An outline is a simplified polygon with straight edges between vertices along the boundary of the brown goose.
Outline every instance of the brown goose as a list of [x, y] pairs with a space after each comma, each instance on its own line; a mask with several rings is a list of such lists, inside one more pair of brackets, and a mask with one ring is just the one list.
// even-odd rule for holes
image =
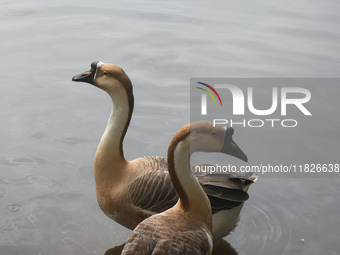
[[[73, 77], [72, 81], [86, 82], [92, 84], [108, 93], [112, 99], [113, 107], [107, 126], [101, 139], [96, 152], [94, 165], [97, 199], [100, 207], [106, 215], [127, 228], [134, 229], [139, 223], [153, 214], [162, 212], [172, 207], [177, 202], [178, 197], [170, 179], [167, 169], [167, 157], [143, 157], [130, 161], [125, 160], [123, 149], [123, 141], [131, 119], [134, 103], [131, 80], [120, 67], [112, 64], [105, 64], [99, 61], [91, 63], [91, 70]], [[250, 184], [257, 179], [251, 175], [244, 175], [230, 174], [229, 176], [225, 175], [221, 178], [216, 178], [212, 175], [198, 176], [200, 183], [210, 199], [213, 210], [213, 236], [215, 240], [226, 235], [236, 226], [243, 203], [248, 197], [247, 190]], [[232, 139], [233, 130], [229, 128], [224, 139], [230, 143], [225, 143], [224, 151], [247, 162], [247, 157]]]
[[162, 213], [154, 215], [140, 223], [135, 229], [126, 243], [122, 253], [123, 255], [142, 254], [146, 255], [151, 254], [211, 254], [213, 246], [212, 237], [212, 212], [209, 199], [203, 190], [198, 180], [190, 175], [190, 157], [191, 153], [199, 151], [208, 152], [225, 152], [223, 142], [229, 143], [224, 137], [228, 135], [224, 129], [220, 126], [213, 127], [212, 123], [205, 121], [200, 121], [185, 126], [178, 131], [171, 142], [168, 151], [168, 168], [171, 180], [178, 194], [179, 199], [176, 205]]

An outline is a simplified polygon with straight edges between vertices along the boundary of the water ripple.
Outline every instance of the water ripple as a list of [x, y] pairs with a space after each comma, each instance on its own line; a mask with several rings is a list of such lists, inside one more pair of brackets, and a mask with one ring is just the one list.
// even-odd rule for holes
[[6, 218], [1, 215], [0, 222], [0, 233], [6, 230], [10, 225], [11, 224], [11, 220], [10, 220]]
[[20, 157], [15, 157], [7, 156], [9, 157], [4, 157], [0, 158], [0, 162], [4, 164], [5, 165], [41, 165], [46, 163], [45, 160], [39, 158], [26, 156]]
[[23, 210], [23, 207], [21, 205], [17, 204], [10, 204], [6, 206], [7, 211], [9, 211], [11, 213], [17, 213]]
[[6, 189], [4, 188], [0, 188], [0, 198], [5, 197], [6, 197], [8, 193]]
[[290, 246], [292, 237], [291, 230], [285, 226], [284, 220], [287, 215], [284, 209], [273, 205], [268, 205], [268, 201], [259, 203], [260, 206], [252, 204], [245, 210], [241, 217], [240, 225], [236, 229], [235, 233], [232, 234], [230, 238], [236, 240], [229, 240], [231, 244], [236, 245], [237, 249], [247, 254], [251, 254], [255, 250], [260, 254], [269, 254], [274, 251], [278, 254], [283, 254], [286, 248]]

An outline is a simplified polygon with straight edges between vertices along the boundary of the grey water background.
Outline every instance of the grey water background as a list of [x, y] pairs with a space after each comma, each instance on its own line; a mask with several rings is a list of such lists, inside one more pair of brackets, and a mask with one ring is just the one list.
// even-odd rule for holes
[[[0, 71], [1, 92], [0, 97], [0, 255], [26, 254], [103, 254], [111, 248], [123, 244], [131, 232], [106, 217], [100, 210], [96, 201], [93, 174], [93, 156], [111, 110], [111, 102], [107, 94], [90, 85], [71, 82], [72, 76], [88, 69], [93, 60], [114, 63], [123, 67], [133, 82], [135, 97], [135, 112], [124, 143], [125, 155], [129, 160], [144, 155], [165, 155], [171, 138], [179, 128], [190, 121], [189, 85], [191, 77], [206, 77], [267, 78], [315, 77], [320, 78], [339, 77], [340, 63], [339, 2], [334, 0], [318, 1], [259, 1], [135, 1], [37, 1], [1, 1], [0, 14]], [[239, 225], [234, 232], [224, 239], [234, 247], [232, 252], [225, 242], [214, 254], [340, 254], [339, 234], [340, 180], [336, 178], [262, 178], [250, 188], [250, 199], [244, 206]], [[235, 139], [254, 159], [257, 148], [247, 142], [246, 136], [239, 132]], [[339, 126], [338, 117], [325, 114], [331, 121], [317, 124], [320, 130], [328, 130], [329, 123]], [[320, 146], [310, 139], [304, 146], [322, 154], [327, 143]], [[328, 137], [326, 142], [336, 141], [337, 137]], [[274, 145], [267, 150], [268, 155], [276, 149]], [[308, 130], [300, 130], [302, 136]]]

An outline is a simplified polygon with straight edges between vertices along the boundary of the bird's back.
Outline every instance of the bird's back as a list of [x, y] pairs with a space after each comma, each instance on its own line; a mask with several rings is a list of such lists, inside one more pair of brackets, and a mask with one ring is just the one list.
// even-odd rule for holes
[[198, 223], [191, 220], [183, 213], [173, 213], [173, 209], [161, 214], [154, 215], [147, 219], [137, 226], [128, 240], [125, 245], [122, 253], [123, 255], [142, 254], [146, 255], [151, 254], [153, 255], [158, 254], [168, 254], [179, 255], [183, 254], [192, 255], [208, 255], [211, 251], [211, 240], [207, 233]]

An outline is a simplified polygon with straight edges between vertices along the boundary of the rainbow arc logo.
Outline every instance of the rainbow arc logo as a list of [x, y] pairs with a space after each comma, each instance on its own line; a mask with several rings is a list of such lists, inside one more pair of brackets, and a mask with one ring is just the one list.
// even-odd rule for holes
[[[202, 115], [206, 115], [207, 113], [207, 98], [206, 94], [202, 94], [201, 101], [201, 113]], [[197, 83], [202, 85], [206, 87], [212, 91], [217, 97], [219, 101], [221, 106], [222, 106], [222, 102], [220, 96], [216, 90], [211, 86], [205, 83], [201, 82], [197, 82]], [[202, 90], [205, 92], [211, 97], [215, 104], [216, 106], [217, 104], [217, 103], [214, 96], [213, 95], [210, 91], [204, 88], [198, 87], [196, 88]]]

